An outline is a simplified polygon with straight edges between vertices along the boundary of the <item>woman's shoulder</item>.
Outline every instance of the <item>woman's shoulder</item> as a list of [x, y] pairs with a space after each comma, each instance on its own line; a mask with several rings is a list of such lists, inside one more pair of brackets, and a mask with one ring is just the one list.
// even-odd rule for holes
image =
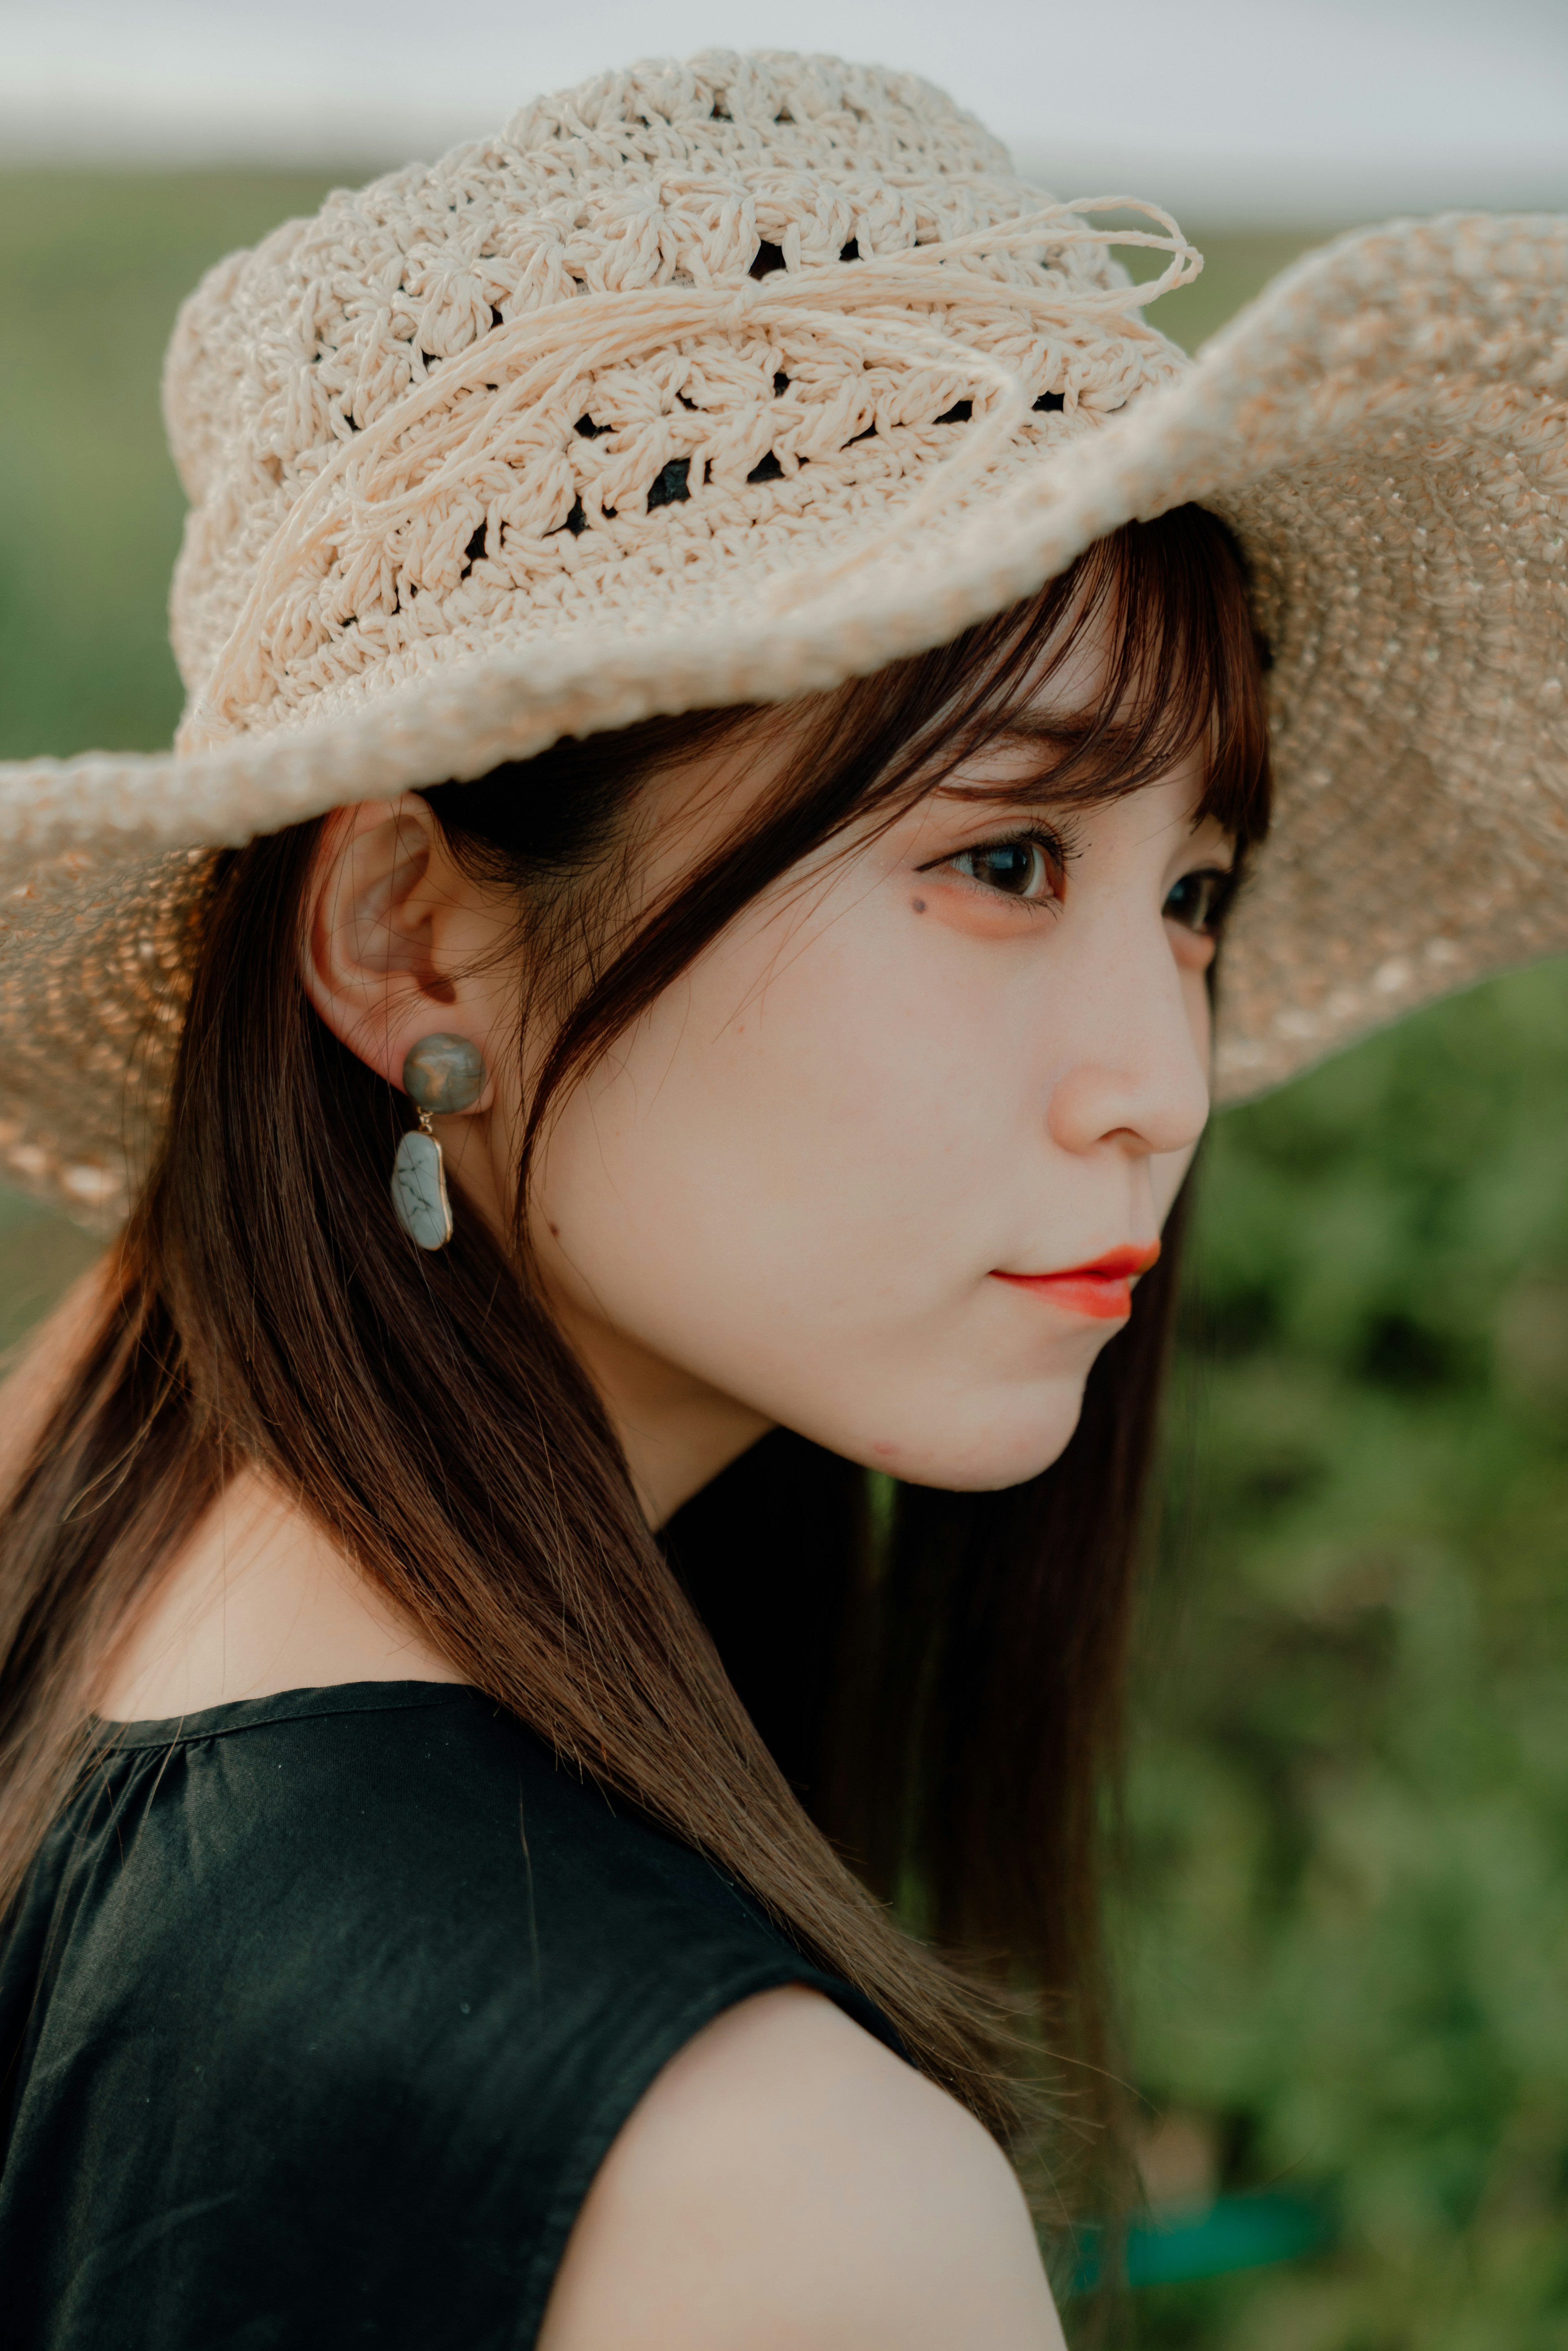
[[373, 1980], [368, 2022], [395, 2038], [402, 1999], [429, 2010], [451, 1990], [454, 2017], [470, 2020], [486, 2002], [528, 2022], [528, 2047], [699, 1996], [705, 1985], [778, 1979], [800, 1957], [749, 1898], [716, 1868], [565, 1762], [495, 1702], [461, 1683], [375, 1681], [270, 1695], [162, 1722], [106, 1725], [98, 1764], [52, 1841], [51, 1907], [69, 1909], [84, 1958], [96, 1923], [110, 1924], [120, 1972], [128, 1951], [158, 1955], [148, 1995], [157, 1999], [172, 1967], [256, 1976], [256, 1998], [347, 2004]]
[[946, 2351], [960, 2342], [992, 2351], [1061, 2351], [1061, 2337], [1021, 2190], [1002, 2152], [968, 2113], [815, 1993], [792, 1986], [762, 1994], [716, 2019], [665, 2067], [616, 2141], [586, 2201], [563, 2260], [539, 2345], [549, 2351], [727, 2351], [741, 2341], [759, 2351], [806, 2342], [855, 2351]]
[[873, 2012], [805, 1962], [739, 1890], [696, 1854], [605, 1797], [476, 1691], [452, 1685], [373, 1683], [235, 1703], [174, 1722], [111, 1726], [90, 1778], [40, 1856], [0, 1955], [0, 2037], [15, 2085], [0, 2192], [0, 2260], [44, 2341], [71, 2296], [120, 2341], [141, 2342], [124, 2270], [101, 2249], [147, 2241], [147, 2291], [182, 2316], [169, 2351], [222, 2339], [259, 2310], [302, 2333], [363, 2332], [368, 2315], [384, 2315], [391, 2339], [445, 2343], [459, 2313], [467, 2345], [530, 2341], [579, 2208], [616, 2136], [671, 2058], [727, 2008], [790, 1980], [815, 1986], [884, 2032]]

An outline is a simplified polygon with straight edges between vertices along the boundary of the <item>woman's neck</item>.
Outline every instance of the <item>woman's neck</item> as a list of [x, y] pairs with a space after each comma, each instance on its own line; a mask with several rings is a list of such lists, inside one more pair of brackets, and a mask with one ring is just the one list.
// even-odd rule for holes
[[413, 1679], [459, 1682], [464, 1678], [392, 1606], [296, 1505], [248, 1468], [236, 1475], [193, 1529], [114, 1649], [93, 1699], [94, 1710], [110, 1720], [161, 1719], [292, 1689], [363, 1681]]
[[[464, 1678], [293, 1500], [253, 1469], [242, 1469], [189, 1532], [117, 1641], [89, 1697], [94, 1712], [110, 1720], [164, 1719], [242, 1699], [353, 1681], [417, 1679], [459, 1682]], [[601, 1328], [570, 1333], [583, 1350], [621, 1437], [640, 1499], [655, 1526], [764, 1432], [767, 1424], [692, 1383], [662, 1381], [636, 1350]], [[19, 1473], [101, 1324], [114, 1262], [110, 1251], [34, 1333], [5, 1387], [0, 1421], [0, 1494]]]

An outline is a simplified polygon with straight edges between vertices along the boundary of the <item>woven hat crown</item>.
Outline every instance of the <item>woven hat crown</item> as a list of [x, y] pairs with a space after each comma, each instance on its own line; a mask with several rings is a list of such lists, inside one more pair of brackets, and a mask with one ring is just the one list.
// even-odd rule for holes
[[[183, 311], [165, 374], [170, 437], [193, 507], [172, 598], [175, 649], [190, 695], [186, 747], [333, 710], [430, 668], [591, 626], [624, 633], [721, 617], [793, 569], [817, 592], [837, 550], [862, 561], [939, 472], [943, 496], [928, 519], [953, 527], [999, 471], [1083, 433], [1183, 362], [1135, 314], [1142, 298], [1080, 207], [1059, 205], [1016, 177], [998, 141], [919, 78], [821, 58], [716, 54], [617, 73], [525, 108], [500, 136], [345, 194], [212, 273]], [[1172, 276], [1197, 266], [1164, 214], [1144, 238], [1175, 253]]]

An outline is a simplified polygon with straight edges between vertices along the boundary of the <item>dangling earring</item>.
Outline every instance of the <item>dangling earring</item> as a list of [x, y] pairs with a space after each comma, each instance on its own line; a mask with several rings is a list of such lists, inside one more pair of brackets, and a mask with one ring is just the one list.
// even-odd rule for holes
[[483, 1054], [470, 1040], [458, 1035], [437, 1033], [420, 1040], [406, 1056], [402, 1072], [402, 1086], [418, 1109], [419, 1123], [402, 1136], [395, 1157], [391, 1186], [395, 1216], [403, 1232], [421, 1249], [433, 1251], [446, 1246], [453, 1235], [453, 1219], [444, 1178], [442, 1147], [431, 1129], [431, 1115], [459, 1113], [471, 1108], [483, 1092], [486, 1074]]

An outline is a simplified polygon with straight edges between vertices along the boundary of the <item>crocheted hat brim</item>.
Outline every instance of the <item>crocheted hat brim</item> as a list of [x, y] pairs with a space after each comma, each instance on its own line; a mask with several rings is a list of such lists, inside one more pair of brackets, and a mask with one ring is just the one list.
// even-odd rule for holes
[[1299, 263], [1207, 347], [1193, 369], [1067, 446], [1018, 453], [968, 490], [957, 522], [930, 539], [891, 540], [804, 601], [760, 593], [683, 625], [667, 615], [641, 633], [585, 626], [520, 651], [465, 657], [327, 715], [167, 756], [95, 754], [0, 768], [0, 1031], [7, 1068], [0, 1173], [78, 1211], [113, 1216], [157, 1112], [178, 1019], [186, 913], [208, 850], [436, 779], [469, 779], [559, 739], [692, 708], [798, 697], [941, 643], [1034, 590], [1105, 532], [1190, 501], [1211, 507], [1235, 528], [1251, 565], [1259, 623], [1271, 645], [1277, 820], [1227, 938], [1216, 1062], [1220, 1100], [1258, 1093], [1417, 1004], [1568, 942], [1568, 218], [1478, 216], [1398, 224], [1343, 239]]

